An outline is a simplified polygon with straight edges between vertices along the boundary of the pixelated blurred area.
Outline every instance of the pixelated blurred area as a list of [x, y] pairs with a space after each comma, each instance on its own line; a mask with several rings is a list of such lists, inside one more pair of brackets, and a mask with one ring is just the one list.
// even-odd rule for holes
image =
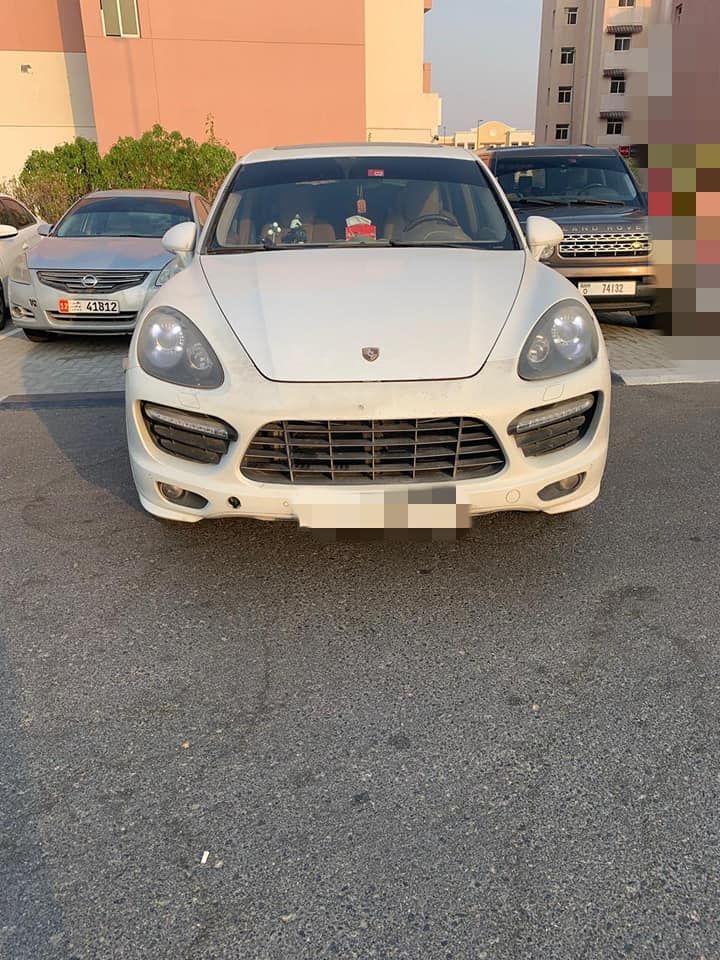
[[662, 0], [661, 22], [654, 25], [649, 40], [648, 115], [648, 146], [633, 147], [631, 154], [641, 180], [646, 180], [656, 276], [658, 329], [675, 337], [717, 337], [720, 332], [720, 113], [717, 107], [720, 90], [720, 60], [716, 52], [720, 41], [720, 0]]

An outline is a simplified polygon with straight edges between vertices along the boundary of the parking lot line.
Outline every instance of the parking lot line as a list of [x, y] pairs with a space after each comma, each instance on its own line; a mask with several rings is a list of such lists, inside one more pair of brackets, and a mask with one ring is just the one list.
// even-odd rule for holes
[[19, 328], [15, 328], [0, 334], [0, 340], [14, 336], [18, 335], [23, 331]]

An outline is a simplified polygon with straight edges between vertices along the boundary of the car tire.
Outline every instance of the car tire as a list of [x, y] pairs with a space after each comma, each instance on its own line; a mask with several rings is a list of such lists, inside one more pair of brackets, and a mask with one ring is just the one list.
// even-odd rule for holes
[[47, 342], [53, 340], [56, 335], [52, 332], [41, 330], [37, 330], [23, 329], [23, 332], [26, 338], [32, 342], [40, 343], [41, 342]]
[[0, 282], [0, 330], [2, 330], [6, 325], [8, 319], [9, 313], [8, 307], [5, 300], [2, 284]]

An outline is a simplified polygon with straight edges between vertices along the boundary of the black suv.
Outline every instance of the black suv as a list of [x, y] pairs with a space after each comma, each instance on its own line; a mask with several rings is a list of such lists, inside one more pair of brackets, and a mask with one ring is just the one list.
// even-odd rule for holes
[[615, 149], [584, 146], [537, 146], [521, 148], [500, 148], [482, 157], [500, 183], [523, 226], [530, 215], [540, 215], [555, 220], [564, 230], [565, 238], [546, 261], [573, 282], [597, 311], [630, 311], [641, 327], [653, 326], [655, 282], [650, 258], [652, 247], [648, 224], [647, 199], [624, 160]]

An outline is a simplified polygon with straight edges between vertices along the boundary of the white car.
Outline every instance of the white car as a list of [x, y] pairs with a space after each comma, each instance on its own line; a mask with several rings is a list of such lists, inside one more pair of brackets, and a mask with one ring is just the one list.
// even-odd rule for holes
[[45, 224], [38, 220], [30, 210], [14, 198], [0, 194], [0, 329], [4, 328], [9, 312], [9, 277], [13, 264], [24, 251], [31, 248], [40, 241], [39, 228]]
[[127, 429], [132, 470], [142, 506], [155, 516], [189, 522], [226, 516], [293, 520], [309, 528], [466, 528], [478, 514], [506, 510], [561, 512], [583, 508], [598, 497], [607, 455], [611, 378], [603, 339], [592, 310], [571, 282], [538, 261], [563, 238], [559, 226], [541, 217], [529, 218], [526, 240], [504, 195], [483, 163], [467, 151], [448, 147], [365, 144], [260, 150], [243, 157], [223, 185], [198, 242], [195, 224], [177, 224], [163, 238], [167, 248], [182, 258], [198, 253], [145, 307], [131, 342], [126, 385]]

